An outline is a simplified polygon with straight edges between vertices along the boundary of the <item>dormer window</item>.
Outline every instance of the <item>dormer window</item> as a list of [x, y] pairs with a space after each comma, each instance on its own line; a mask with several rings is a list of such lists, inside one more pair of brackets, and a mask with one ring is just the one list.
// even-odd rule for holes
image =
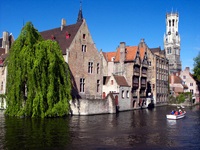
[[114, 61], [115, 59], [115, 57], [113, 57], [112, 56], [111, 61]]
[[66, 33], [66, 39], [69, 39], [70, 38], [70, 34], [67, 32]]
[[51, 35], [51, 39], [54, 40], [56, 39], [54, 35]]

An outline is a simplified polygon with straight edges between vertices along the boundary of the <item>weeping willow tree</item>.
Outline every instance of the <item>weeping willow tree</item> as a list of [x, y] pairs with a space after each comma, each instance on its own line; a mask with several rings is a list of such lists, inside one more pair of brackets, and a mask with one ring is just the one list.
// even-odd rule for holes
[[5, 113], [10, 116], [18, 116], [45, 117], [49, 117], [64, 116], [68, 114], [70, 109], [69, 105], [69, 101], [71, 98], [70, 91], [71, 93], [71, 88], [70, 75], [68, 67], [64, 60], [59, 46], [57, 42], [48, 40], [46, 41], [43, 40], [39, 32], [36, 30], [31, 22], [28, 22], [23, 28], [19, 36], [13, 44], [9, 52], [9, 55], [7, 61], [8, 72], [7, 81], [7, 108]]

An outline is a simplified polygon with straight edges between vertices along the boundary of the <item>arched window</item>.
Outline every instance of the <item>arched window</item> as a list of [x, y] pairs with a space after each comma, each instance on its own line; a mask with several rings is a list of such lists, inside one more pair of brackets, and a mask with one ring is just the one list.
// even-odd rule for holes
[[129, 97], [129, 91], [127, 89], [126, 96], [128, 99]]
[[124, 98], [124, 90], [122, 90], [122, 98]]

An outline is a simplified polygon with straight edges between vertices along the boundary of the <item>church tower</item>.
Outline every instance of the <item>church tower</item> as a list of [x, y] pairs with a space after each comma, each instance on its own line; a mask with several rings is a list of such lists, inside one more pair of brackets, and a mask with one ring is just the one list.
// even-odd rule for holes
[[169, 60], [169, 72], [171, 73], [175, 72], [180, 71], [182, 70], [182, 66], [180, 58], [180, 36], [178, 31], [178, 27], [179, 17], [178, 13], [167, 13], [166, 16], [166, 33], [164, 35], [164, 47], [167, 59]]

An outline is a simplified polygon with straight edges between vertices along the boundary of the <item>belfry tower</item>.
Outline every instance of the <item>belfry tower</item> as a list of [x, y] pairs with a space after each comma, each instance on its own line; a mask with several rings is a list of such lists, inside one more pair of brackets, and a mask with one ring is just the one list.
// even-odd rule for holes
[[182, 65], [180, 59], [180, 36], [178, 31], [178, 27], [179, 17], [178, 13], [167, 13], [166, 16], [166, 33], [164, 35], [164, 47], [166, 55], [169, 61], [169, 73], [177, 72], [182, 70]]

